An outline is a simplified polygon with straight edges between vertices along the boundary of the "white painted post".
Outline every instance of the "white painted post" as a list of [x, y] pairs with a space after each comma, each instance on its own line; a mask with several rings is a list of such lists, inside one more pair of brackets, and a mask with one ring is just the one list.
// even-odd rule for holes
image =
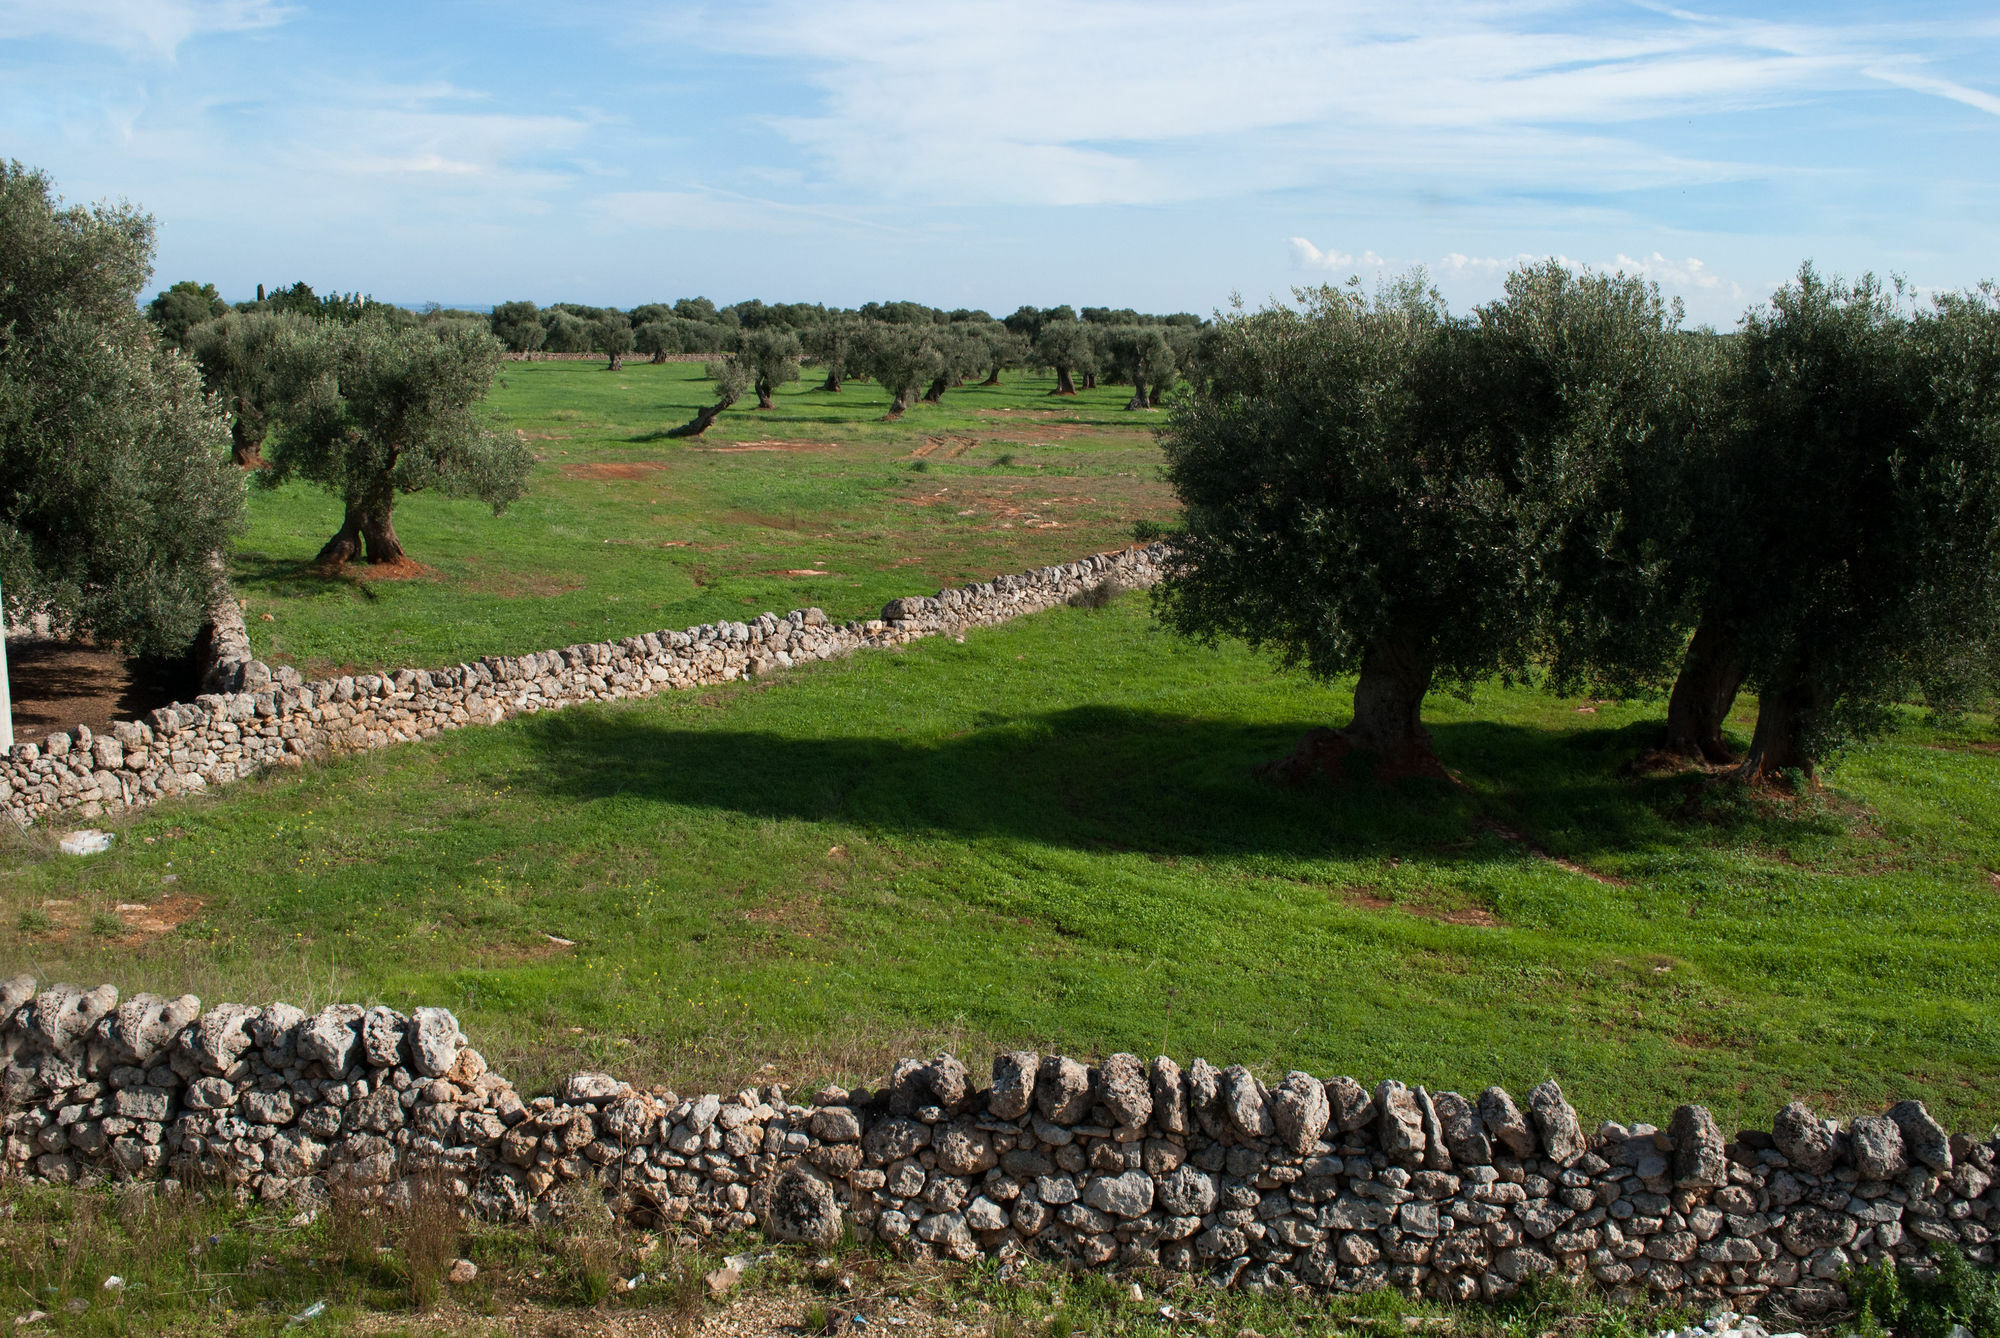
[[0, 599], [0, 752], [13, 747], [13, 733], [11, 717], [11, 702], [8, 685], [7, 666], [4, 632], [4, 599]]

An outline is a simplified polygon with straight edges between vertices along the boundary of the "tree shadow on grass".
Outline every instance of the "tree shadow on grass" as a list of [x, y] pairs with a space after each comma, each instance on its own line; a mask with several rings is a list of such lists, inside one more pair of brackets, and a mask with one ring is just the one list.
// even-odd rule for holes
[[1565, 732], [1486, 722], [1441, 725], [1433, 731], [1448, 765], [1478, 764], [1472, 790], [1419, 779], [1378, 787], [1363, 775], [1291, 789], [1256, 777], [1256, 764], [1283, 755], [1310, 722], [1258, 725], [1112, 706], [1085, 706], [1038, 714], [990, 713], [971, 730], [934, 742], [877, 734], [802, 736], [763, 731], [675, 728], [637, 721], [625, 712], [568, 712], [538, 718], [531, 728], [539, 762], [524, 783], [568, 799], [670, 804], [775, 819], [836, 822], [879, 832], [1025, 840], [1057, 848], [1127, 852], [1156, 856], [1266, 856], [1304, 858], [1406, 855], [1450, 863], [1517, 862], [1533, 855], [1478, 823], [1498, 802], [1503, 815], [1518, 819], [1517, 806], [1485, 782], [1489, 765], [1537, 785], [1532, 812], [1567, 815], [1566, 850], [1603, 851], [1658, 837], [1660, 785], [1619, 775], [1616, 759], [1630, 756], [1632, 730]]

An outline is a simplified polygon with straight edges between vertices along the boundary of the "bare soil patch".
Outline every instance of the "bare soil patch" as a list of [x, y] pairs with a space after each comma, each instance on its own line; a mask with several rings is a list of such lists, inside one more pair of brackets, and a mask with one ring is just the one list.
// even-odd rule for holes
[[114, 648], [40, 639], [7, 644], [8, 679], [16, 737], [25, 741], [81, 724], [106, 733], [114, 720], [131, 719], [178, 700], [191, 700], [197, 689], [192, 665], [186, 661], [137, 660]]
[[769, 439], [724, 445], [696, 446], [693, 450], [705, 453], [726, 454], [760, 452], [791, 453], [826, 453], [838, 449], [835, 443], [817, 441]]
[[361, 581], [394, 581], [426, 578], [437, 575], [437, 571], [404, 555], [386, 562], [355, 561], [344, 564], [328, 574], [345, 575]]
[[1506, 923], [1486, 908], [1477, 906], [1438, 907], [1417, 901], [1397, 901], [1382, 896], [1369, 888], [1352, 886], [1340, 890], [1338, 896], [1343, 903], [1356, 908], [1375, 911], [1394, 910], [1448, 924], [1485, 928], [1499, 927]]
[[664, 464], [653, 462], [597, 462], [558, 465], [559, 471], [569, 477], [594, 481], [628, 481], [642, 479], [665, 468]]

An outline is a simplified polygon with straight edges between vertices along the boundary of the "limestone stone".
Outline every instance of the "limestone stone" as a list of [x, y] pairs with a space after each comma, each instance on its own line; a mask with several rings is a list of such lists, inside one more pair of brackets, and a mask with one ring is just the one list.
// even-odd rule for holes
[[1267, 1098], [1261, 1083], [1243, 1065], [1233, 1065], [1223, 1073], [1221, 1083], [1221, 1099], [1229, 1122], [1240, 1137], [1250, 1139], [1270, 1137], [1276, 1130]]
[[1092, 1177], [1086, 1184], [1081, 1201], [1088, 1206], [1120, 1218], [1136, 1218], [1142, 1216], [1152, 1207], [1155, 1195], [1153, 1179], [1142, 1170], [1129, 1170], [1117, 1175], [1103, 1175]]
[[1669, 1126], [1669, 1135], [1675, 1145], [1673, 1168], [1674, 1183], [1683, 1188], [1718, 1188], [1726, 1183], [1727, 1163], [1723, 1133], [1711, 1113], [1703, 1106], [1687, 1104], [1676, 1108]]
[[1850, 1150], [1856, 1170], [1864, 1180], [1889, 1180], [1901, 1175], [1907, 1164], [1900, 1125], [1886, 1116], [1856, 1117], [1850, 1124], [1849, 1134]]
[[1163, 1134], [1180, 1135], [1190, 1132], [1189, 1086], [1185, 1075], [1175, 1061], [1165, 1055], [1154, 1058], [1149, 1069], [1149, 1083], [1153, 1104], [1153, 1123]]
[[1576, 1112], [1565, 1099], [1558, 1083], [1552, 1078], [1537, 1085], [1529, 1094], [1529, 1107], [1539, 1134], [1544, 1153], [1549, 1160], [1566, 1166], [1583, 1156], [1588, 1149]]
[[412, 1065], [419, 1074], [431, 1077], [442, 1077], [451, 1072], [466, 1041], [456, 1018], [449, 1010], [435, 1007], [419, 1007], [412, 1013], [412, 1025], [409, 1030]]
[[1908, 1160], [1922, 1163], [1940, 1174], [1947, 1174], [1954, 1168], [1949, 1138], [1921, 1101], [1911, 1099], [1894, 1104], [1885, 1114], [1896, 1125], [1901, 1135], [1904, 1152]]
[[1294, 1069], [1272, 1090], [1270, 1101], [1271, 1114], [1279, 1139], [1294, 1152], [1303, 1155], [1317, 1143], [1328, 1126], [1331, 1110], [1324, 1084], [1309, 1074]]
[[996, 1054], [993, 1061], [993, 1083], [988, 1099], [988, 1111], [995, 1119], [1016, 1120], [1026, 1115], [1032, 1106], [1041, 1056], [1032, 1051], [1013, 1051]]
[[1334, 1128], [1343, 1133], [1352, 1132], [1367, 1127], [1377, 1119], [1378, 1112], [1374, 1102], [1365, 1088], [1351, 1077], [1339, 1076], [1325, 1082], [1330, 1111], [1330, 1120]]
[[765, 1222], [770, 1234], [781, 1240], [827, 1244], [839, 1239], [841, 1222], [840, 1207], [832, 1187], [825, 1179], [803, 1163], [795, 1163], [779, 1175], [772, 1184]]
[[1454, 1162], [1460, 1166], [1486, 1166], [1492, 1164], [1492, 1147], [1490, 1138], [1477, 1110], [1465, 1097], [1454, 1091], [1440, 1091], [1429, 1096], [1438, 1120], [1443, 1140]]
[[1135, 1128], [1144, 1126], [1152, 1115], [1153, 1099], [1145, 1066], [1136, 1055], [1122, 1052], [1107, 1056], [1097, 1073], [1098, 1098], [1109, 1110], [1120, 1127]]
[[1091, 1084], [1089, 1068], [1077, 1061], [1064, 1056], [1050, 1055], [1041, 1060], [1037, 1075], [1034, 1096], [1036, 1107], [1045, 1118], [1057, 1124], [1065, 1125], [1077, 1123], [1087, 1114], [1091, 1103]]
[[1772, 1138], [1777, 1149], [1795, 1169], [1813, 1175], [1821, 1175], [1831, 1170], [1839, 1153], [1836, 1134], [1802, 1102], [1793, 1101], [1780, 1110], [1773, 1119]]
[[334, 1004], [324, 1008], [299, 1029], [296, 1043], [300, 1059], [321, 1065], [329, 1074], [337, 1078], [351, 1065], [359, 1049], [361, 1021], [367, 1010], [352, 1004]]
[[1377, 1086], [1373, 1102], [1379, 1114], [1378, 1137], [1384, 1154], [1401, 1165], [1415, 1167], [1422, 1164], [1426, 1141], [1420, 1109], [1411, 1089], [1396, 1080], [1385, 1080]]
[[1535, 1156], [1538, 1146], [1535, 1131], [1507, 1091], [1496, 1085], [1486, 1089], [1481, 1093], [1478, 1104], [1481, 1121], [1492, 1140], [1514, 1157], [1525, 1158]]

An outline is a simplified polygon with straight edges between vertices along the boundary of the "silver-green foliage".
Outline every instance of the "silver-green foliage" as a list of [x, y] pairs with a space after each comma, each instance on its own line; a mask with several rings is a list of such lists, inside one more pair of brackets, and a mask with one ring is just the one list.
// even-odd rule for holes
[[45, 175], [16, 163], [0, 163], [0, 581], [10, 618], [44, 609], [78, 633], [146, 652], [180, 652], [191, 642], [220, 586], [211, 558], [240, 526], [243, 490], [240, 476], [228, 465], [226, 425], [188, 358], [152, 338], [135, 302], [152, 266], [153, 222], [131, 206], [63, 206]]

